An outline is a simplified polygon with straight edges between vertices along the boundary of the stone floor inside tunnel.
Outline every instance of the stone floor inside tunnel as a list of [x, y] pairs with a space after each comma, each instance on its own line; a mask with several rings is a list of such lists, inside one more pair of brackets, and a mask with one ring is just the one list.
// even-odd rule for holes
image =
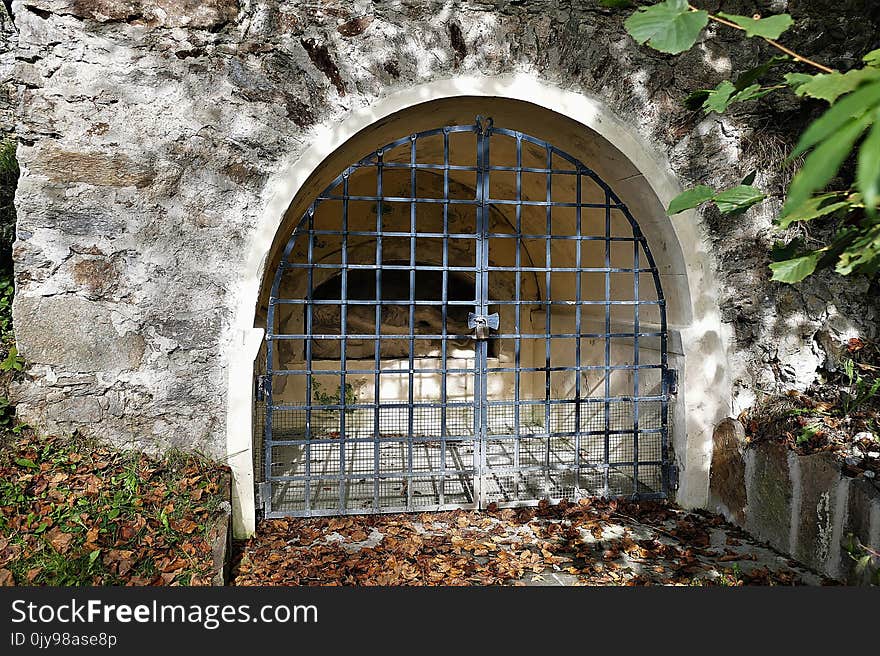
[[[392, 433], [383, 422], [374, 423], [373, 411], [356, 410], [347, 413], [347, 435], [342, 439], [338, 412], [324, 411], [323, 419], [312, 419], [314, 437], [306, 441], [302, 424], [276, 428], [272, 453], [272, 509], [280, 513], [339, 514], [435, 510], [485, 506], [489, 504], [516, 505], [535, 503], [541, 499], [577, 499], [587, 497], [654, 497], [662, 495], [661, 469], [647, 465], [633, 473], [632, 435], [615, 435], [612, 430], [632, 425], [631, 413], [618, 413], [607, 440], [603, 434], [566, 436], [548, 435], [543, 421], [521, 421], [516, 434], [510, 417], [501, 412], [491, 419], [482, 452], [473, 434], [473, 407], [462, 407], [457, 414], [446, 408], [447, 432], [455, 434], [455, 438], [438, 438], [438, 422], [417, 421], [411, 440], [401, 428]], [[549, 414], [552, 429], [558, 431], [572, 421], [558, 410]], [[651, 446], [659, 453], [659, 438], [650, 445], [645, 434], [642, 451], [647, 461]], [[646, 428], [659, 419], [645, 412], [642, 419]], [[604, 420], [604, 413], [596, 413], [596, 420]], [[406, 418], [406, 408], [396, 410]], [[373, 436], [375, 425], [381, 429]]]

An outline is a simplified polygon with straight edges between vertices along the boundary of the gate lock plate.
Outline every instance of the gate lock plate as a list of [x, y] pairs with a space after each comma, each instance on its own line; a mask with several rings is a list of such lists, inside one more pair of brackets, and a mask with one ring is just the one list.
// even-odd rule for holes
[[499, 316], [496, 312], [490, 315], [477, 315], [473, 313], [468, 313], [468, 327], [475, 330], [474, 339], [487, 339], [489, 329], [497, 330], [499, 326]]

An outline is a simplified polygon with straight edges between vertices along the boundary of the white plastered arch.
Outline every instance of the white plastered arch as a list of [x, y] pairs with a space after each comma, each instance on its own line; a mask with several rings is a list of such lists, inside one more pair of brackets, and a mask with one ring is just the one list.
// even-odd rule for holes
[[[654, 223], [669, 231], [668, 241], [675, 246], [670, 259], [676, 261], [663, 280], [666, 296], [688, 306], [670, 315], [671, 349], [682, 352], [678, 363], [682, 384], [678, 399], [670, 415], [671, 437], [682, 476], [675, 500], [686, 508], [706, 505], [713, 428], [729, 411], [731, 397], [727, 358], [727, 332], [720, 318], [713, 264], [707, 241], [700, 237], [696, 218], [691, 212], [667, 221], [661, 211], [681, 190], [666, 159], [644, 142], [636, 130], [617, 119], [603, 103], [588, 96], [551, 86], [527, 75], [497, 77], [464, 76], [421, 84], [387, 96], [362, 109], [351, 111], [344, 120], [319, 127], [311, 132], [311, 143], [297, 159], [281, 168], [268, 182], [267, 202], [253, 236], [243, 271], [229, 356], [227, 410], [227, 458], [233, 474], [233, 524], [236, 537], [252, 535], [255, 525], [252, 410], [254, 365], [264, 332], [253, 326], [269, 258], [291, 204], [326, 159], [357, 134], [395, 114], [430, 101], [468, 97], [526, 102], [567, 118], [610, 142], [636, 170], [638, 175], [619, 180], [605, 179], [621, 195], [620, 187], [630, 184], [635, 176], [653, 197], [642, 201], [650, 206]], [[665, 255], [655, 252], [662, 272]], [[639, 222], [644, 218], [631, 206]]]

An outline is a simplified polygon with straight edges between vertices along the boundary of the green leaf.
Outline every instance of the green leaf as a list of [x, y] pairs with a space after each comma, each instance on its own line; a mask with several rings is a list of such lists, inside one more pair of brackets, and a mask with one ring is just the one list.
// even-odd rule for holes
[[816, 78], [818, 76], [801, 73], [788, 73], [783, 76], [785, 81], [792, 89], [796, 94], [801, 86], [808, 83]]
[[842, 252], [835, 270], [841, 275], [848, 275], [857, 271], [871, 275], [877, 272], [880, 267], [880, 224], [875, 223], [864, 230], [848, 243]]
[[757, 172], [758, 171], [754, 170], [745, 177], [741, 183], [741, 185], [745, 185], [747, 186], [753, 184], [757, 176]]
[[765, 196], [760, 190], [754, 187], [746, 185], [741, 185], [724, 191], [715, 196], [714, 200], [720, 212], [724, 214], [729, 214], [747, 209], [753, 205], [764, 200]]
[[761, 98], [772, 92], [774, 88], [764, 88], [758, 84], [754, 84], [742, 90], [733, 98], [733, 102], [744, 102]]
[[834, 177], [847, 157], [851, 154], [854, 145], [873, 120], [873, 115], [865, 115], [858, 119], [851, 119], [836, 132], [833, 137], [826, 140], [807, 157], [803, 167], [794, 177], [788, 191], [788, 195], [782, 211], [782, 218], [787, 217], [789, 213], [800, 207], [816, 192], [822, 190]]
[[730, 80], [725, 80], [718, 85], [715, 89], [709, 91], [702, 107], [708, 113], [712, 112], [723, 113], [730, 105], [733, 97], [737, 91], [735, 86]]
[[789, 14], [781, 14], [759, 19], [719, 12], [719, 16], [728, 20], [738, 25], [744, 29], [747, 37], [761, 37], [769, 39], [777, 39], [795, 23]]
[[699, 185], [682, 193], [672, 200], [667, 211], [669, 216], [694, 208], [703, 203], [713, 198], [715, 194], [715, 190], [705, 185]]
[[709, 14], [704, 11], [691, 11], [686, 0], [664, 0], [663, 2], [647, 7], [640, 7], [625, 23], [625, 27], [630, 35], [638, 42], [642, 44], [646, 43], [658, 51], [673, 54], [677, 54], [687, 50], [693, 46], [709, 19]]
[[840, 194], [831, 193], [812, 197], [799, 207], [787, 215], [779, 221], [779, 226], [782, 230], [788, 228], [791, 223], [801, 221], [807, 221], [831, 214], [834, 212], [847, 207], [851, 207], [852, 203], [848, 200], [829, 202], [840, 198]]
[[32, 460], [25, 458], [16, 458], [15, 461], [16, 464], [21, 467], [32, 468], [39, 468]]
[[[860, 148], [857, 163], [856, 184], [864, 200], [865, 207], [869, 215], [873, 217], [877, 215], [877, 206], [880, 199], [880, 122], [876, 122]], [[874, 118], [880, 118], [880, 114]]]
[[845, 73], [834, 72], [829, 74], [820, 74], [813, 76], [811, 80], [799, 85], [795, 90], [797, 96], [806, 96], [827, 101], [832, 104], [837, 98], [854, 90], [867, 81], [880, 80], [880, 69], [868, 67], [849, 71]]
[[100, 554], [101, 550], [100, 549], [96, 549], [92, 551], [91, 551], [89, 555], [89, 562], [90, 564], [94, 563]]
[[[754, 84], [738, 91], [736, 85], [726, 79], [714, 89], [707, 92], [702, 107], [708, 113], [715, 112], [720, 114], [727, 110], [729, 106], [737, 102], [743, 102], [760, 98], [773, 91], [772, 87], [764, 89], [760, 84]], [[693, 94], [689, 99], [697, 97]]]
[[763, 64], [755, 68], [749, 70], [743, 73], [736, 79], [735, 84], [737, 89], [741, 90], [751, 85], [769, 72], [774, 66], [791, 61], [791, 58], [787, 56], [775, 56]]
[[839, 130], [853, 118], [861, 115], [880, 104], [880, 83], [873, 83], [854, 91], [835, 103], [820, 117], [810, 125], [802, 135], [796, 148], [789, 157], [790, 160], [802, 154], [817, 144], [826, 139]]
[[773, 272], [772, 280], [787, 283], [796, 283], [801, 281], [814, 272], [822, 253], [818, 251], [808, 255], [779, 262], [770, 263], [770, 268]]
[[880, 49], [877, 49], [870, 52], [863, 57], [863, 61], [868, 65], [874, 67], [880, 67]]

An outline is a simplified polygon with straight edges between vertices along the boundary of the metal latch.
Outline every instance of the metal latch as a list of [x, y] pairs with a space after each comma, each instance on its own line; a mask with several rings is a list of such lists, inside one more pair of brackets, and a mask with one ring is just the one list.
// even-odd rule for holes
[[468, 327], [475, 330], [474, 339], [488, 339], [489, 329], [497, 330], [499, 326], [499, 316], [496, 312], [490, 315], [477, 315], [473, 313], [468, 313]]

